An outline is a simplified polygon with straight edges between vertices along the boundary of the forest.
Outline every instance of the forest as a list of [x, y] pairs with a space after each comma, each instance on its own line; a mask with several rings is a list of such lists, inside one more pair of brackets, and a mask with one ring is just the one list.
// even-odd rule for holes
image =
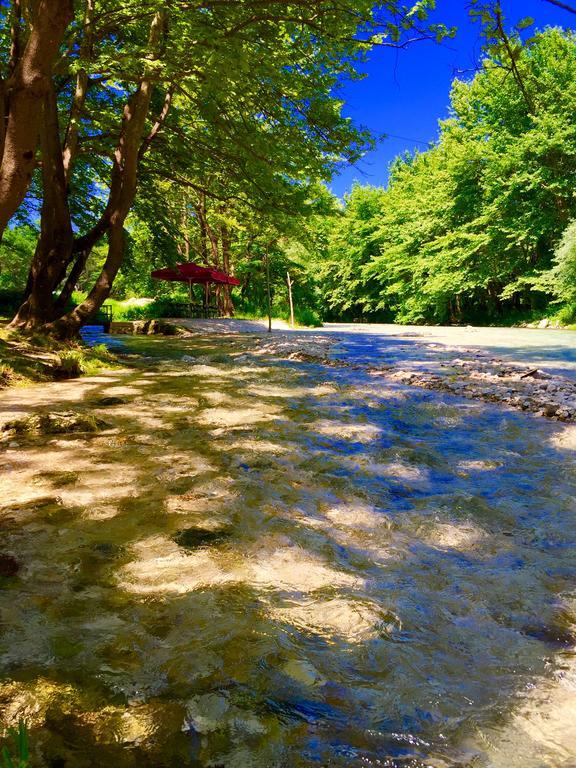
[[[262, 316], [266, 308], [266, 267], [268, 263], [274, 315], [288, 317], [287, 274], [291, 275], [298, 321], [314, 325], [323, 320], [375, 320], [402, 323], [511, 324], [549, 316], [566, 325], [575, 319], [575, 211], [576, 133], [573, 117], [576, 83], [576, 39], [571, 31], [554, 28], [535, 30], [530, 19], [508, 28], [497, 5], [476, 8], [487, 44], [478, 70], [453, 82], [449, 114], [440, 121], [437, 141], [426, 150], [406, 154], [394, 160], [385, 189], [357, 183], [342, 201], [329, 191], [329, 180], [340, 162], [355, 162], [372, 143], [369, 133], [352, 125], [329, 90], [344, 79], [359, 77], [356, 67], [372, 44], [402, 45], [406, 35], [447, 38], [455, 31], [426, 21], [426, 3], [399, 18], [383, 18], [367, 2], [350, 24], [359, 32], [351, 42], [336, 11], [320, 15], [324, 38], [317, 39], [315, 8], [283, 21], [289, 31], [298, 24], [298, 47], [289, 36], [278, 42], [275, 5], [259, 16], [250, 5], [218, 5], [208, 13], [186, 17], [159, 7], [157, 15], [141, 14], [130, 3], [98, 9], [88, 1], [71, 22], [62, 1], [66, 57], [61, 56], [44, 95], [40, 151], [0, 244], [0, 289], [5, 315], [16, 314], [12, 325], [22, 329], [44, 327], [61, 336], [72, 335], [107, 300], [118, 316], [171, 315], [171, 301], [183, 300], [185, 289], [150, 279], [150, 270], [189, 260], [234, 272], [241, 281], [239, 289], [219, 288], [218, 303], [222, 315]], [[18, 51], [24, 48], [26, 19], [7, 10], [2, 17], [7, 68], [17, 72]], [[133, 297], [156, 298], [149, 308], [123, 310], [116, 302]], [[201, 40], [202, 57], [189, 64], [187, 41]], [[131, 31], [116, 42], [112, 30], [120, 25]]]

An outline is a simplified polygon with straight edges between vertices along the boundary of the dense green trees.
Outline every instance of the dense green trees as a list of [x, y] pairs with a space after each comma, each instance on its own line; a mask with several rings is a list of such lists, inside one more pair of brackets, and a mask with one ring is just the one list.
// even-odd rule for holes
[[[29, 199], [41, 199], [40, 232], [27, 282], [25, 300], [13, 323], [20, 328], [42, 327], [62, 335], [73, 334], [108, 296], [126, 252], [126, 222], [142, 188], [153, 190], [164, 181], [226, 205], [233, 199], [259, 210], [294, 210], [306, 196], [309, 183], [329, 178], [338, 161], [358, 158], [369, 138], [341, 115], [341, 104], [332, 93], [342, 78], [356, 77], [356, 65], [373, 43], [397, 46], [411, 30], [441, 36], [442, 28], [421, 29], [430, 0], [405, 6], [398, 2], [373, 3], [369, 0], [316, 0], [307, 3], [272, 0], [172, 2], [129, 0], [78, 0], [73, 19], [65, 0], [41, 0], [29, 3], [13, 0], [0, 11], [3, 68], [0, 79], [10, 93], [1, 173], [11, 174], [13, 195], [0, 212], [0, 230], [32, 181]], [[105, 240], [107, 254], [85, 300], [71, 312], [64, 311], [72, 291], [84, 273], [94, 247]], [[10, 164], [14, 147], [25, 147], [14, 169]], [[30, 72], [36, 86], [30, 88], [18, 77]], [[4, 179], [0, 174], [0, 208]]]
[[429, 151], [398, 159], [392, 169], [387, 190], [355, 187], [346, 201], [345, 211], [330, 242], [328, 259], [322, 268], [329, 306], [336, 314], [350, 309], [354, 315], [373, 311], [402, 322], [494, 321], [511, 312], [544, 306], [555, 293], [555, 282], [569, 273], [568, 245], [564, 244], [557, 267], [550, 273], [555, 250], [576, 211], [576, 124], [573, 117], [576, 100], [576, 37], [570, 32], [551, 29], [535, 36], [524, 46], [513, 38], [514, 75], [502, 44], [493, 47], [480, 72], [469, 82], [455, 81], [451, 96], [451, 116], [441, 123], [440, 140]]

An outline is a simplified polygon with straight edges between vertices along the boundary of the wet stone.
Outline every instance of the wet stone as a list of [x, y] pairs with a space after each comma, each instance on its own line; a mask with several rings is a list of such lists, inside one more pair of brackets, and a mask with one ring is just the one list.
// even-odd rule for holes
[[13, 556], [5, 554], [0, 554], [0, 577], [12, 577], [16, 576], [20, 569], [20, 564]]
[[573, 647], [576, 643], [576, 627], [564, 626], [557, 624], [546, 625], [546, 624], [523, 627], [523, 634], [545, 643], [554, 647], [562, 648]]
[[2, 426], [2, 431], [9, 434], [38, 435], [64, 434], [75, 433], [90, 433], [99, 431], [108, 427], [107, 423], [91, 414], [84, 414], [71, 411], [58, 412], [34, 414], [8, 422]]
[[180, 530], [173, 536], [173, 540], [180, 546], [186, 549], [195, 549], [220, 543], [230, 537], [232, 533], [230, 529], [218, 529], [214, 530], [196, 527]]
[[111, 542], [98, 542], [90, 545], [90, 551], [93, 556], [103, 560], [114, 559], [118, 557], [123, 553], [124, 549], [123, 547]]
[[73, 485], [78, 481], [79, 475], [77, 472], [66, 471], [62, 472], [41, 472], [36, 476], [35, 480], [40, 482], [45, 481], [49, 482], [54, 488], [62, 488], [68, 486]]
[[126, 404], [126, 400], [120, 397], [114, 396], [108, 396], [99, 399], [95, 402], [100, 406], [107, 407], [112, 406]]

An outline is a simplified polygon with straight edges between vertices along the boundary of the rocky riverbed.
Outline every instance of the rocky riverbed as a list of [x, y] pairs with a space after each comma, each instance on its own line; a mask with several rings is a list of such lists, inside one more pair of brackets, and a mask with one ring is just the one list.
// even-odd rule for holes
[[126, 370], [0, 393], [0, 614], [0, 723], [11, 726], [28, 722], [32, 766], [155, 768], [162, 765], [263, 768], [365, 765], [518, 768], [564, 765], [574, 752], [575, 532], [576, 463], [569, 439], [575, 428], [487, 404], [408, 386], [392, 377], [400, 371], [472, 374], [450, 350], [412, 346], [413, 358], [388, 367], [384, 355], [370, 363], [343, 338], [314, 332], [306, 334], [183, 338], [133, 337], [126, 340]]
[[[276, 334], [270, 339], [258, 339], [253, 342], [249, 355], [274, 357], [282, 359], [368, 369], [372, 376], [381, 376], [401, 383], [426, 389], [448, 392], [461, 397], [501, 404], [518, 410], [530, 412], [538, 416], [564, 422], [576, 422], [576, 382], [569, 378], [533, 367], [528, 364], [514, 364], [494, 356], [484, 350], [413, 342], [423, 353], [417, 363], [401, 359], [391, 363], [370, 363], [363, 367], [357, 360], [332, 354], [344, 342], [342, 337], [318, 333], [305, 335]], [[246, 361], [248, 352], [238, 354], [239, 360]]]
[[527, 366], [513, 365], [481, 352], [459, 350], [460, 354], [448, 362], [440, 363], [439, 371], [415, 371], [400, 367], [372, 371], [374, 375], [384, 375], [403, 383], [427, 389], [445, 391], [464, 397], [503, 404], [514, 409], [531, 412], [538, 416], [565, 422], [576, 422], [576, 383], [567, 378]]

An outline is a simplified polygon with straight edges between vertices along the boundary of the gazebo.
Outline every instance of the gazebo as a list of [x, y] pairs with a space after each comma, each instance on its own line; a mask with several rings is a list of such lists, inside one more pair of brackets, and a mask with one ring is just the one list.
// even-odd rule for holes
[[[189, 304], [183, 306], [191, 316], [211, 317], [216, 315], [218, 309], [211, 304], [211, 297], [210, 286], [215, 285], [226, 285], [237, 286], [241, 284], [238, 279], [228, 274], [212, 268], [192, 263], [182, 263], [175, 266], [152, 271], [151, 275], [153, 279], [172, 281], [187, 283], [189, 287]], [[192, 284], [200, 284], [204, 286], [202, 305], [193, 302]]]

